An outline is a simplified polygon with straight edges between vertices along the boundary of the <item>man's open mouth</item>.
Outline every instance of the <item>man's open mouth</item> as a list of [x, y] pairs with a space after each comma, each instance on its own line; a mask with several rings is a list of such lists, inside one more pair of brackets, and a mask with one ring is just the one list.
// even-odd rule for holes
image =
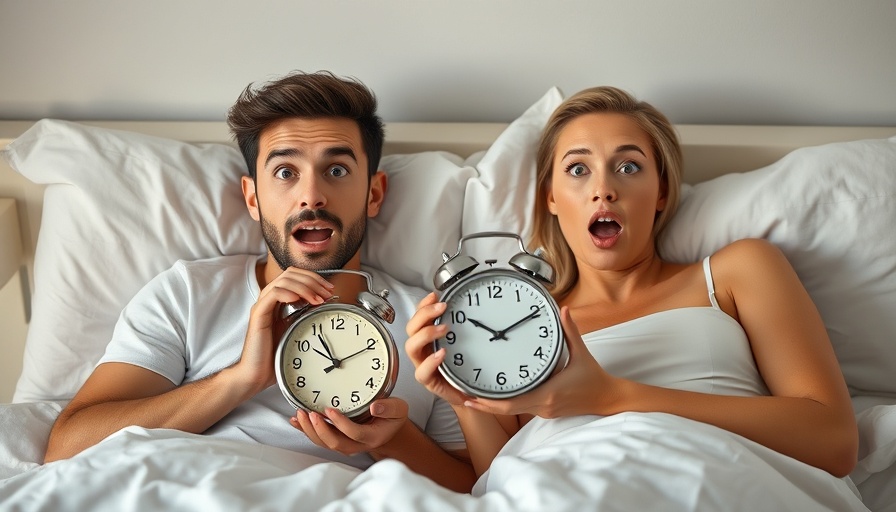
[[325, 241], [331, 237], [333, 233], [332, 228], [315, 228], [300, 228], [293, 232], [293, 238], [302, 243], [316, 243]]

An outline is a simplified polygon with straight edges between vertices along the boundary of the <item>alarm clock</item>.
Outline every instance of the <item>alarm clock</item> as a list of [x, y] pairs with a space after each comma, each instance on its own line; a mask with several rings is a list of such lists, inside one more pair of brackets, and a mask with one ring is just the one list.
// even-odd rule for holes
[[[452, 386], [471, 396], [502, 399], [520, 395], [538, 386], [566, 365], [568, 353], [560, 322], [559, 307], [543, 284], [553, 282], [553, 268], [536, 254], [528, 253], [519, 235], [502, 232], [482, 232], [461, 237], [455, 256], [442, 253], [443, 263], [436, 272], [433, 281], [436, 289], [443, 292], [439, 299], [447, 304], [446, 311], [434, 322], [449, 324], [451, 329], [444, 336], [434, 341], [434, 350], [446, 348], [446, 356], [438, 370]], [[479, 263], [470, 256], [461, 254], [464, 241], [486, 237], [516, 238], [522, 251], [508, 260], [509, 267], [495, 267], [496, 260], [488, 260], [489, 268], [474, 272]]]
[[275, 373], [280, 390], [289, 403], [298, 409], [323, 413], [326, 408], [335, 408], [354, 421], [360, 423], [370, 420], [369, 405], [375, 400], [389, 396], [395, 384], [398, 373], [398, 354], [392, 335], [384, 324], [394, 322], [395, 310], [387, 300], [388, 289], [377, 294], [372, 291], [372, 278], [367, 272], [351, 270], [322, 270], [319, 274], [349, 273], [366, 277], [368, 290], [358, 293], [357, 305], [338, 302], [337, 296], [319, 305], [303, 304], [297, 307], [292, 304], [282, 304], [280, 309], [285, 325], [275, 356]]

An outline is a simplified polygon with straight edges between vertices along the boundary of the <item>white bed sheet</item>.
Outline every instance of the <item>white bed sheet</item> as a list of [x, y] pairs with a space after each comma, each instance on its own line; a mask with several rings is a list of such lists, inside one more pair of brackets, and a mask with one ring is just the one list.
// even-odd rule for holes
[[[16, 454], [4, 453], [0, 462], [5, 480], [0, 481], [0, 509], [25, 511], [140, 510], [395, 510], [524, 511], [637, 510], [641, 511], [782, 510], [845, 511], [866, 510], [849, 479], [839, 479], [724, 430], [667, 414], [625, 413], [610, 417], [580, 417], [557, 420], [532, 420], [504, 449], [470, 495], [446, 490], [395, 461], [380, 461], [365, 471], [276, 448], [160, 429], [126, 428], [71, 459], [43, 465], [16, 459]], [[11, 406], [39, 412], [13, 428], [20, 429], [48, 429], [58, 404], [42, 403]]]

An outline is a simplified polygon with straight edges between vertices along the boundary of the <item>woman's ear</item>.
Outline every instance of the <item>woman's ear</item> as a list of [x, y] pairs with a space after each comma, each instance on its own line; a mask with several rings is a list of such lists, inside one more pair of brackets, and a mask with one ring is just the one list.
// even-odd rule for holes
[[556, 216], [557, 214], [557, 208], [555, 200], [551, 189], [548, 189], [546, 196], [546, 201], [547, 207], [550, 213]]
[[376, 217], [379, 213], [387, 191], [388, 185], [387, 175], [382, 171], [377, 171], [370, 179], [370, 184], [368, 193], [367, 216], [371, 218]]
[[241, 184], [245, 202], [250, 215], [255, 221], [259, 221], [260, 217], [258, 211], [258, 206], [255, 180], [248, 176], [243, 176], [241, 180]]

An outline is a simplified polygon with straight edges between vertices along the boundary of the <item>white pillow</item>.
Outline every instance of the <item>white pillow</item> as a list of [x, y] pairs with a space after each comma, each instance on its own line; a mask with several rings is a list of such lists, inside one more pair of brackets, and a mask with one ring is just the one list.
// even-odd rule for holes
[[[467, 183], [464, 199], [462, 234], [467, 235], [488, 231], [498, 231], [511, 232], [521, 236], [525, 244], [532, 233], [531, 210], [535, 184], [535, 161], [538, 142], [549, 117], [563, 100], [561, 91], [555, 87], [549, 90], [506, 129], [476, 164], [478, 175]], [[470, 254], [482, 264], [487, 259], [497, 259], [500, 265], [506, 264], [509, 259], [520, 251], [519, 244], [511, 239], [500, 238], [496, 239], [476, 239], [464, 244], [464, 253]], [[457, 250], [456, 246], [444, 249], [452, 256]]]
[[[90, 374], [110, 338], [120, 310], [145, 283], [179, 259], [197, 259], [228, 254], [263, 253], [265, 249], [258, 226], [247, 214], [239, 183], [246, 166], [234, 146], [222, 144], [189, 144], [173, 140], [55, 120], [41, 120], [7, 147], [3, 153], [11, 167], [35, 183], [46, 184], [43, 216], [35, 257], [35, 287], [23, 369], [13, 401], [69, 400]], [[380, 167], [389, 175], [386, 201], [379, 215], [368, 223], [369, 234], [362, 247], [362, 261], [408, 284], [430, 290], [443, 252], [454, 253], [461, 235], [466, 183], [483, 172], [487, 175], [524, 169], [527, 174], [541, 128], [560, 97], [555, 88], [507, 128], [489, 150], [466, 159], [442, 151], [383, 157]], [[484, 193], [476, 186], [471, 187], [475, 196]]]
[[[730, 174], [692, 186], [684, 185], [681, 206], [659, 243], [662, 256], [674, 261], [694, 262], [741, 238], [766, 238], [783, 250], [821, 312], [848, 385], [854, 395], [896, 395], [896, 226], [896, 138], [838, 143], [796, 150], [771, 166], [746, 173]], [[492, 163], [485, 157], [478, 167], [480, 175], [468, 183], [465, 199], [463, 234], [496, 229], [530, 235], [534, 184], [534, 146], [547, 117], [560, 101], [559, 92], [551, 91], [526, 113], [530, 123], [518, 122], [521, 133], [515, 141], [528, 140], [533, 146], [503, 147], [504, 152], [517, 154], [518, 158], [503, 157]], [[519, 248], [493, 244], [475, 256], [481, 263], [483, 254], [497, 254], [502, 262]]]
[[745, 238], [763, 238], [772, 242], [785, 253], [820, 311], [852, 395], [896, 395], [896, 225], [896, 141], [895, 137], [888, 140], [868, 140], [830, 144], [796, 150], [770, 166], [746, 173], [726, 175], [692, 186], [660, 242], [661, 254], [674, 261], [689, 262], [696, 261], [735, 240]]
[[[110, 338], [120, 310], [145, 283], [179, 259], [199, 259], [218, 255], [266, 252], [259, 228], [247, 213], [239, 184], [246, 167], [236, 147], [223, 144], [194, 145], [167, 139], [55, 120], [41, 120], [10, 144], [4, 152], [10, 166], [35, 183], [46, 184], [43, 215], [35, 257], [35, 288], [32, 300], [32, 317], [27, 336], [23, 372], [17, 384], [14, 402], [71, 398], [90, 373]], [[463, 166], [461, 157], [444, 153], [387, 156], [382, 163], [389, 177], [388, 197], [380, 215], [369, 223], [371, 243], [364, 243], [362, 258], [365, 262], [413, 285], [429, 288], [442, 248], [458, 244], [464, 183], [477, 171]]]

